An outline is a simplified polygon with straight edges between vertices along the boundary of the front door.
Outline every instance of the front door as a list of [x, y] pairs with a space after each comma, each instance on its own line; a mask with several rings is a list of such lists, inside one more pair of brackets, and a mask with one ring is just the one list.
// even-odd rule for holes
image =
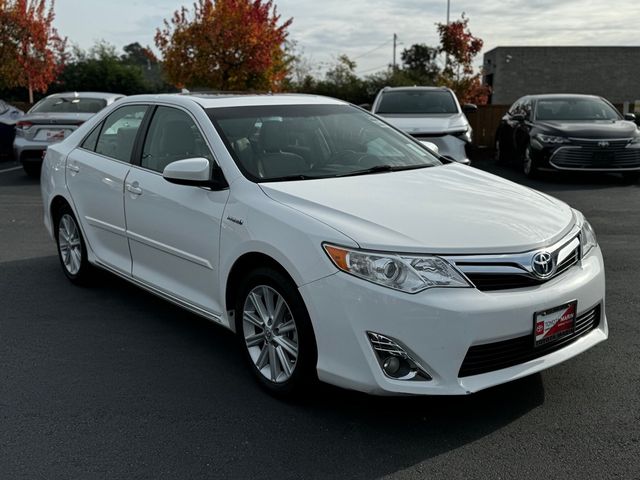
[[66, 174], [67, 184], [81, 224], [85, 226], [85, 234], [88, 244], [100, 262], [127, 275], [131, 275], [131, 259], [126, 232], [124, 205], [124, 188], [125, 180], [131, 168], [130, 162], [135, 138], [148, 107], [140, 105], [132, 105], [119, 108], [112, 113], [90, 133], [80, 146], [71, 152], [67, 160]]
[[159, 106], [152, 117], [139, 160], [140, 166], [133, 166], [125, 184], [125, 207], [129, 242], [133, 263], [133, 276], [138, 279], [162, 291], [215, 314], [220, 314], [223, 310], [221, 299], [217, 298], [218, 280], [219, 240], [222, 214], [228, 197], [228, 190], [214, 191], [204, 188], [172, 184], [163, 179], [162, 172], [165, 166], [174, 161], [197, 157], [206, 157], [213, 163], [214, 158], [195, 121], [186, 111], [176, 108]]

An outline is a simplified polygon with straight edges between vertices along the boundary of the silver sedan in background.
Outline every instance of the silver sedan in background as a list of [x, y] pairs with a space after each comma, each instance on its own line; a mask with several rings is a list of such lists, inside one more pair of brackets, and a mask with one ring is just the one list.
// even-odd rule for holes
[[16, 133], [13, 145], [13, 150], [15, 158], [20, 161], [26, 173], [30, 176], [38, 177], [41, 169], [43, 153], [50, 144], [63, 140], [83, 123], [105, 107], [124, 97], [120, 94], [92, 92], [72, 92], [55, 94], [46, 97], [35, 104], [16, 124]]

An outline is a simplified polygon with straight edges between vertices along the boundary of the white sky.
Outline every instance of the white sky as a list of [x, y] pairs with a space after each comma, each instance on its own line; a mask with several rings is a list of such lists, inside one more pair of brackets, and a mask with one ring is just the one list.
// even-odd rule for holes
[[[392, 61], [392, 34], [397, 33], [399, 38], [398, 61], [402, 49], [416, 43], [437, 44], [436, 23], [446, 21], [446, 0], [274, 0], [283, 19], [293, 17], [289, 38], [296, 41], [306, 57], [320, 70], [344, 52], [357, 62], [357, 71], [366, 74], [383, 68]], [[496, 46], [535, 45], [640, 45], [640, 38], [637, 20], [640, 16], [640, 0], [451, 0], [451, 18], [456, 20], [464, 10], [470, 19], [470, 28], [473, 34], [483, 39], [485, 52]], [[193, 0], [57, 0], [55, 24], [61, 34], [68, 37], [70, 42], [87, 49], [97, 40], [102, 39], [121, 47], [135, 41], [153, 47], [154, 30], [182, 4], [191, 6]]]

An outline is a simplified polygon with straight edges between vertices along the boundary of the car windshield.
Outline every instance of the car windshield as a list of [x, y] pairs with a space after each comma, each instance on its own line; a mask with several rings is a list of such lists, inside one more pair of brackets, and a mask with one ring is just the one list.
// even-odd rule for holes
[[536, 120], [559, 121], [583, 121], [606, 120], [617, 120], [621, 119], [620, 115], [616, 109], [606, 102], [601, 99], [595, 98], [554, 98], [538, 100], [535, 115]]
[[208, 109], [208, 113], [239, 167], [248, 178], [256, 182], [286, 180], [302, 180], [352, 175], [435, 166], [442, 163], [418, 143], [389, 126], [374, 116], [354, 107], [346, 105], [279, 105], [275, 106], [252, 106]]
[[107, 103], [105, 99], [91, 98], [67, 97], [49, 97], [44, 99], [33, 107], [30, 113], [96, 113], [105, 107]]
[[454, 114], [458, 113], [458, 108], [451, 92], [444, 90], [400, 90], [383, 92], [380, 103], [377, 109], [376, 113], [383, 114]]

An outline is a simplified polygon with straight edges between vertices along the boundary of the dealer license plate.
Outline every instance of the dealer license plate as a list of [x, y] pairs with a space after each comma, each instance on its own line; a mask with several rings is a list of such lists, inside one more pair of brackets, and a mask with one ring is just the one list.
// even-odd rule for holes
[[534, 314], [534, 346], [540, 346], [557, 340], [574, 332], [577, 308], [577, 301], [573, 301], [566, 304], [543, 311]]

